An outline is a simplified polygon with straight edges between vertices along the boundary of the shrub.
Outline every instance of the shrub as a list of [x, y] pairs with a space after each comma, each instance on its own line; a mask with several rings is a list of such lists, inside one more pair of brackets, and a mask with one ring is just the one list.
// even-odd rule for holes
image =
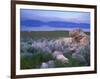
[[21, 69], [29, 69], [36, 68], [40, 68], [40, 66], [42, 62], [46, 62], [53, 59], [51, 54], [46, 52], [45, 53], [43, 52], [38, 52], [34, 53], [32, 56], [28, 57], [30, 56], [21, 56]]

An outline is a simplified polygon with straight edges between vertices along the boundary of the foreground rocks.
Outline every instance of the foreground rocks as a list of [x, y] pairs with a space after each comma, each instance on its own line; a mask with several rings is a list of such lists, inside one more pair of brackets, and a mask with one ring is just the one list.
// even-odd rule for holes
[[54, 68], [55, 66], [54, 61], [52, 60], [47, 61], [49, 62], [44, 62], [42, 63], [40, 68]]

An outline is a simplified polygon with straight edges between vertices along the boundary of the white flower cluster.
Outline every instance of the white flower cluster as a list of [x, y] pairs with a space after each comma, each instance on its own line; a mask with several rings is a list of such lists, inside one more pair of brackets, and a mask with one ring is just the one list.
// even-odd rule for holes
[[40, 49], [41, 50], [45, 52], [52, 52], [53, 49], [56, 49], [62, 51], [63, 53], [68, 52], [69, 52], [69, 48], [71, 45], [71, 38], [65, 38], [53, 39], [49, 40], [45, 38], [44, 40], [39, 40], [33, 41], [32, 46], [34, 48], [38, 50]]

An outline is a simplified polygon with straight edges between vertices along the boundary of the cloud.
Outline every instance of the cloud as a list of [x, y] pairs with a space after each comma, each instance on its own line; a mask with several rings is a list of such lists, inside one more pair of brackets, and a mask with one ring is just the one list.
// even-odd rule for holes
[[90, 13], [88, 12], [78, 12], [64, 11], [57, 11], [47, 10], [43, 10], [29, 9], [22, 9], [20, 10], [21, 14], [21, 20], [25, 19], [24, 20], [30, 19], [33, 20], [37, 20], [45, 22], [54, 21], [64, 21], [71, 22], [80, 23], [78, 22], [83, 23], [90, 23]]

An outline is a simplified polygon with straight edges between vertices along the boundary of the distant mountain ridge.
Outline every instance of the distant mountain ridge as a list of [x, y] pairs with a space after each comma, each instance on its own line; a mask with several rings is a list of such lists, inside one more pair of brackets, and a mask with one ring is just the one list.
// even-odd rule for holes
[[46, 26], [61, 28], [59, 27], [66, 28], [76, 28], [74, 27], [85, 28], [85, 29], [88, 28], [89, 29], [90, 28], [90, 24], [86, 23], [78, 23], [70, 22], [60, 21], [56, 21], [44, 22], [37, 20], [22, 20], [21, 23], [22, 28], [23, 26], [30, 27], [40, 27], [44, 25], [48, 25]]

